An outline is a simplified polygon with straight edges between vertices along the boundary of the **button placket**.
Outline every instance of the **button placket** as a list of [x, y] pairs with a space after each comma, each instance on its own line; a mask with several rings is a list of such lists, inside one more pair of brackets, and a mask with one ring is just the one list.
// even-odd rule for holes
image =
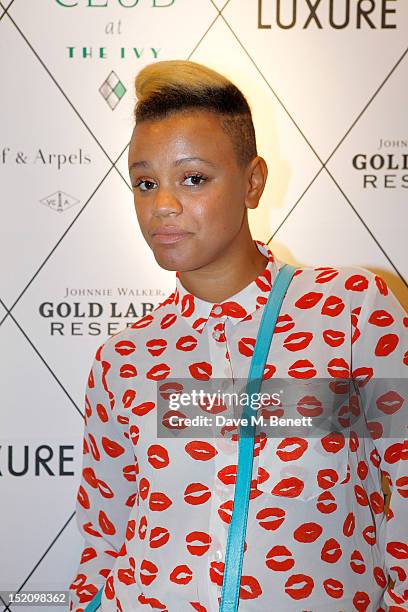
[[[208, 556], [207, 575], [210, 576], [211, 563], [222, 563], [224, 558], [228, 528], [219, 516], [219, 507], [234, 495], [230, 485], [225, 485], [218, 478], [218, 474], [223, 468], [237, 460], [235, 445], [231, 440], [221, 438], [221, 427], [213, 425], [213, 437], [212, 442], [217, 450], [217, 454], [214, 458], [214, 480], [212, 489], [211, 506], [209, 522], [209, 530], [212, 540], [212, 554]], [[212, 377], [217, 383], [213, 391], [222, 393], [230, 390], [232, 379], [231, 365], [227, 356], [227, 345], [225, 335], [225, 324], [228, 319], [227, 315], [209, 320], [210, 325], [208, 330], [209, 338], [209, 346], [212, 366]], [[210, 607], [211, 612], [215, 612], [219, 607], [218, 599], [221, 595], [221, 588], [209, 579], [207, 582]], [[222, 307], [214, 307], [213, 314], [218, 314], [222, 312]]]

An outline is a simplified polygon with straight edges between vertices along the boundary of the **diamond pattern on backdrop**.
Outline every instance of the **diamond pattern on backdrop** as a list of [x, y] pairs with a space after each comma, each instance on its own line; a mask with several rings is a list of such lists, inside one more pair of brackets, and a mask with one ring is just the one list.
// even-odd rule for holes
[[[44, 592], [44, 585], [47, 585], [48, 592], [53, 591], [59, 594], [67, 591], [67, 582], [65, 577], [72, 573], [72, 568], [77, 563], [78, 557], [77, 551], [81, 549], [83, 542], [78, 530], [75, 519], [75, 512], [72, 512], [64, 522], [59, 530], [55, 533], [54, 537], [46, 541], [43, 548], [39, 551], [39, 555], [35, 563], [29, 573], [21, 584], [20, 590], [31, 591]], [[43, 612], [55, 612], [56, 607], [42, 605]], [[16, 610], [17, 606], [7, 606], [2, 608], [3, 612], [7, 610]], [[25, 605], [25, 608], [31, 612], [36, 607]], [[23, 545], [27, 545], [25, 541]]]
[[[7, 398], [7, 410], [2, 412], [1, 427], [2, 487], [7, 493], [8, 504], [3, 498], [2, 519], [0, 523], [0, 540], [2, 545], [1, 572], [1, 581], [5, 588], [20, 587], [49, 546], [71, 513], [80, 471], [80, 457], [74, 453], [75, 444], [81, 439], [83, 423], [77, 412], [67, 389], [62, 386], [47, 363], [9, 316], [0, 327], [1, 363], [0, 393], [2, 398]], [[38, 467], [38, 473], [32, 486], [24, 485], [25, 478], [12, 475], [9, 470], [7, 457], [9, 444], [13, 446], [12, 469], [20, 474], [25, 468], [33, 478]], [[76, 476], [64, 476], [60, 469], [61, 464], [64, 472], [74, 472]], [[45, 463], [41, 466], [36, 459], [42, 459]], [[3, 567], [8, 558], [7, 571]]]
[[[126, 184], [129, 190], [131, 200], [133, 201], [133, 197], [132, 192], [133, 191], [130, 180], [128, 169], [128, 156], [129, 148], [128, 143], [115, 163], [115, 166], [118, 172], [121, 176]], [[129, 137], [130, 139], [131, 133], [130, 131]]]
[[[36, 11], [28, 11], [25, 0], [14, 0], [9, 13], [91, 131], [98, 139], [110, 158], [115, 159], [119, 156], [129, 139], [133, 123], [132, 111], [135, 99], [133, 81], [136, 72], [145, 65], [157, 59], [186, 58], [218, 15], [218, 11], [210, 0], [199, 0], [199, 18], [197, 18], [197, 2], [176, 1], [170, 9], [151, 8], [152, 2], [140, 2], [133, 8], [122, 8], [119, 2], [99, 2], [93, 4], [107, 4], [107, 9], [86, 7], [87, 1], [78, 0], [78, 8], [62, 8], [56, 1], [36, 0]], [[113, 113], [98, 91], [111, 70], [117, 75], [128, 92]], [[108, 34], [105, 31], [108, 20], [121, 29]], [[182, 24], [189, 24], [183, 30], [183, 36], [176, 35]], [[47, 36], [44, 36], [44, 23], [47, 23]], [[163, 26], [165, 19], [165, 33]]]
[[230, 1], [231, 0], [212, 0], [213, 4], [215, 5], [220, 12], [222, 12]]
[[359, 265], [377, 272], [388, 281], [392, 290], [401, 292], [408, 304], [408, 289], [400, 283], [397, 288], [394, 274], [383, 273], [389, 267], [388, 258], [381, 245], [376, 243], [352, 209], [345, 201], [343, 196], [326, 172], [322, 172], [307, 192], [302, 198], [301, 205], [297, 206], [274, 237], [278, 244], [282, 246], [282, 253], [300, 265], [313, 265], [317, 260], [321, 266], [354, 266]]
[[13, 0], [2, 0], [0, 4], [0, 18], [1, 18], [4, 12]]
[[[172, 36], [165, 48], [160, 20], [150, 20], [145, 7], [127, 16], [126, 29], [119, 40], [130, 57], [93, 60], [92, 73], [85, 57], [74, 63], [54, 50], [73, 46], [80, 55], [83, 42], [97, 49], [107, 16], [97, 11], [80, 20], [76, 11], [63, 11], [64, 23], [57, 3], [40, 0], [31, 14], [23, 0], [2, 0], [0, 7], [0, 54], [7, 58], [12, 48], [13, 63], [2, 62], [1, 81], [6, 78], [14, 94], [2, 99], [2, 116], [18, 116], [19, 121], [6, 126], [6, 140], [15, 147], [27, 145], [27, 133], [37, 145], [73, 148], [79, 140], [94, 161], [84, 171], [30, 172], [28, 181], [14, 170], [4, 174], [3, 190], [12, 196], [7, 211], [8, 228], [1, 259], [4, 263], [2, 300], [11, 304], [8, 317], [0, 302], [0, 346], [13, 346], [13, 355], [23, 359], [29, 377], [35, 375], [35, 387], [48, 390], [44, 399], [28, 398], [22, 405], [27, 411], [34, 401], [50, 424], [48, 434], [54, 442], [68, 431], [73, 439], [80, 439], [83, 389], [93, 347], [86, 352], [81, 338], [81, 356], [68, 372], [66, 365], [66, 340], [51, 338], [32, 309], [48, 294], [56, 300], [66, 283], [102, 284], [97, 275], [103, 270], [104, 277], [139, 286], [154, 276], [156, 285], [172, 287], [172, 276], [158, 270], [139, 235], [132, 207], [127, 172], [127, 145], [132, 127], [133, 79], [135, 72], [151, 60], [160, 45], [159, 59], [180, 57], [204, 62], [228, 74], [252, 99], [259, 148], [269, 163], [270, 179], [262, 204], [251, 218], [254, 236], [265, 239], [263, 228], [268, 227], [275, 238], [272, 246], [283, 259], [304, 264], [360, 265], [374, 267], [390, 281], [384, 269], [406, 275], [406, 264], [395, 222], [401, 215], [401, 203], [395, 191], [387, 201], [387, 227], [379, 223], [384, 208], [380, 196], [373, 199], [359, 188], [356, 174], [346, 170], [352, 154], [378, 134], [375, 116], [388, 117], [387, 135], [398, 127], [397, 115], [402, 111], [395, 85], [407, 68], [403, 38], [393, 30], [362, 33], [352, 29], [341, 38], [326, 32], [257, 30], [255, 3], [235, 0], [200, 0], [199, 17], [196, 3], [180, 0], [166, 21], [167, 32], [177, 32], [181, 22], [189, 24], [182, 36]], [[72, 512], [73, 494], [61, 479], [61, 490], [45, 492], [42, 513], [48, 522], [40, 538], [27, 545], [28, 532], [18, 549], [29, 553], [20, 567], [15, 586], [28, 587], [48, 582], [52, 569], [59, 566], [76, 533]], [[74, 204], [58, 215], [43, 217], [61, 205], [63, 193], [79, 201], [79, 213]], [[47, 504], [62, 494], [66, 499], [49, 524]], [[408, 4], [399, 5], [401, 28], [408, 23]], [[110, 91], [97, 92], [109, 75], [117, 78]], [[120, 214], [112, 215], [112, 202], [123, 203]], [[10, 258], [16, 263], [13, 277], [7, 276]], [[10, 361], [10, 376], [17, 376], [20, 368]], [[93, 236], [91, 261], [85, 236]], [[385, 82], [401, 59], [400, 72]], [[353, 82], [353, 88], [346, 97], [343, 85]], [[10, 420], [10, 431], [18, 431], [20, 426]], [[30, 99], [30, 115], [26, 111], [26, 101]], [[34, 424], [27, 433], [36, 436]], [[47, 22], [47, 38], [42, 35]], [[330, 164], [323, 161], [333, 154]]]
[[[159, 303], [173, 290], [175, 283], [174, 273], [159, 269], [149, 248], [142, 237], [133, 208], [133, 201], [126, 186], [117, 173], [111, 173], [99, 188], [47, 263], [13, 309], [13, 313], [30, 337], [65, 388], [69, 389], [75, 403], [82, 410], [82, 400], [92, 351], [97, 341], [101, 342], [110, 333], [115, 333], [135, 319], [134, 310], [126, 317], [131, 301], [135, 304], [138, 316], [146, 314], [141, 303]], [[102, 315], [93, 317], [92, 334], [88, 330], [89, 320], [85, 303], [76, 316], [64, 318], [56, 314], [57, 304], [66, 302], [77, 303], [88, 302], [100, 304], [103, 309]], [[111, 288], [112, 294], [90, 296], [86, 299], [73, 296], [66, 299], [67, 288], [74, 292], [81, 288]], [[131, 295], [130, 290], [157, 288], [162, 291], [162, 296], [140, 298]], [[45, 312], [55, 313], [52, 317], [33, 317], [31, 306], [52, 301], [52, 306], [46, 308]], [[68, 336], [70, 349], [75, 353], [75, 359], [68, 369], [66, 356]], [[51, 335], [50, 324], [56, 320], [55, 333]], [[110, 305], [116, 303], [114, 312]], [[71, 318], [75, 327], [71, 330]], [[95, 307], [95, 313], [99, 312], [99, 307]]]
[[[375, 29], [350, 27], [345, 30], [334, 31], [326, 26], [320, 29], [313, 23], [304, 30], [303, 27], [310, 13], [306, 2], [297, 2], [297, 13], [296, 26], [291, 29], [282, 29], [275, 26], [275, 2], [263, 2], [262, 25], [271, 27], [258, 29], [257, 14], [252, 3], [239, 0], [231, 0], [223, 12], [223, 16], [272, 88], [277, 94], [313, 147], [322, 158], [327, 158], [372, 94], [407, 47], [403, 36], [396, 36], [395, 29]], [[408, 27], [408, 3], [398, 3], [399, 27], [406, 32]], [[321, 5], [322, 20], [327, 21], [327, 3]], [[352, 3], [351, 18], [355, 22], [356, 3]], [[345, 93], [345, 88], [351, 84], [350, 88]]]
[[[67, 586], [65, 577], [71, 573], [78, 561], [77, 551], [80, 550], [83, 543], [76, 524], [75, 513], [71, 513], [61, 528], [56, 534], [55, 541], [50, 541], [51, 546], [43, 558], [39, 558], [39, 563], [33, 568], [32, 572], [24, 586], [24, 590], [42, 590], [45, 584], [54, 591], [66, 591]], [[53, 612], [61, 611], [66, 612], [65, 608], [54, 608]]]
[[[266, 82], [260, 78], [257, 68], [224, 20], [219, 18], [190, 59], [199, 62], [207, 62], [216, 69], [229, 75], [232, 80], [247, 93], [247, 98], [251, 108], [256, 132], [258, 153], [266, 159], [269, 171], [266, 187], [260, 203], [257, 209], [249, 211], [250, 224], [253, 235], [264, 241], [269, 240], [271, 233], [275, 232], [290, 212], [294, 202], [300, 199], [302, 194], [321, 168], [321, 162], [277, 99]], [[218, 50], [223, 46], [229, 53], [219, 54]]]
[[[0, 107], [1, 116], [11, 118], [2, 124], [2, 141], [5, 148], [5, 162], [2, 168], [2, 191], [8, 196], [8, 205], [3, 207], [1, 213], [1, 223], [5, 229], [0, 244], [0, 276], [2, 280], [2, 299], [10, 305], [51, 255], [55, 247], [79, 215], [84, 205], [111, 166], [92, 135], [83, 126], [80, 119], [26, 44], [6, 15], [0, 22], [0, 58], [8, 57], [12, 48], [13, 62], [0, 61], [0, 81], [7, 84], [8, 96], [1, 96]], [[61, 191], [69, 195], [71, 203], [76, 200], [78, 204], [67, 208], [62, 214], [50, 215], [50, 210], [58, 206], [53, 195]], [[14, 262], [11, 268], [10, 259]]]
[[[236, 5], [236, 12], [232, 13], [232, 8], [233, 0], [231, 0], [226, 11], [222, 14], [222, 18], [234, 33], [245, 52], [256, 67], [261, 78], [267, 82], [274, 95], [284, 109], [317, 157], [322, 165], [318, 172], [324, 169], [330, 174], [329, 170], [326, 166], [327, 162], [336, 150], [340, 144], [358, 123], [365, 112], [380, 93], [383, 87], [396, 68], [402, 61], [406, 60], [408, 50], [404, 45], [402, 55], [399, 56], [384, 77], [379, 80], [379, 85], [376, 89], [370, 96], [352, 123], [350, 124], [337, 143], [332, 140], [333, 130], [329, 130], [329, 126], [339, 126], [337, 104], [328, 107], [332, 114], [324, 132], [326, 138], [326, 142], [331, 142], [331, 146], [335, 145], [330, 156], [328, 158], [325, 163], [318, 153], [318, 149], [314, 148], [314, 140], [309, 140], [303, 130], [297, 122], [295, 116], [291, 113], [292, 103], [291, 98], [289, 107], [285, 106], [283, 99], [280, 95], [280, 89], [276, 90], [269, 84], [273, 79], [270, 77], [267, 79], [261, 69], [262, 61], [258, 63], [258, 56], [256, 52], [256, 46], [247, 48], [243, 45], [242, 40], [237, 34], [240, 30], [240, 24], [245, 25], [244, 30], [246, 34], [254, 30], [247, 27], [248, 19], [249, 15], [245, 15], [245, 8], [248, 12], [248, 5]], [[301, 99], [308, 102], [304, 105], [308, 110], [319, 108], [319, 101], [317, 98], [322, 90], [328, 95], [332, 91], [323, 78], [315, 87], [310, 87], [298, 88], [302, 93]], [[297, 56], [292, 49], [285, 56], [289, 62], [292, 61], [293, 65], [289, 71], [289, 75], [293, 74], [293, 78], [288, 78], [287, 74], [282, 72], [282, 80], [278, 87], [291, 81], [293, 87], [298, 84], [299, 78], [302, 73], [294, 60]], [[387, 260], [388, 265], [401, 279], [406, 287], [406, 281], [398, 266], [398, 262], [391, 259], [383, 248], [379, 246], [379, 242], [374, 235], [369, 229], [362, 217], [358, 215], [359, 221], [364, 225], [371, 236], [375, 244], [380, 247]], [[355, 210], [352, 204], [333, 176], [332, 178], [342, 193], [344, 198], [344, 204], [349, 205]], [[402, 22], [408, 24], [408, 4], [404, 6], [402, 16]], [[378, 65], [369, 62], [370, 70], [377, 76]], [[284, 258], [282, 250], [278, 247], [276, 250], [277, 254]], [[315, 127], [321, 125], [316, 117], [314, 123]], [[342, 56], [335, 47], [335, 57]], [[403, 294], [400, 289], [398, 293], [400, 300]], [[331, 71], [337, 75], [337, 66]], [[237, 29], [236, 32], [231, 26], [231, 21]], [[292, 210], [298, 205], [299, 199], [291, 209]], [[309, 186], [314, 182], [318, 175], [316, 175], [313, 179]], [[266, 58], [270, 60], [269, 54], [264, 54]], [[320, 63], [316, 62], [315, 65], [320, 67]], [[339, 253], [339, 261], [341, 261], [341, 253]], [[238, 17], [239, 22], [233, 20]], [[275, 230], [271, 236], [275, 237]], [[357, 41], [361, 45], [361, 40]], [[340, 97], [343, 101], [344, 96]], [[287, 214], [284, 221], [288, 218]], [[339, 116], [343, 119], [343, 115]], [[358, 263], [357, 259], [354, 263]], [[312, 84], [314, 79], [311, 79]], [[401, 48], [401, 41], [399, 45]], [[354, 68], [352, 61], [351, 64]], [[315, 259], [315, 262], [319, 260]]]
[[408, 55], [406, 51], [404, 56], [371, 104], [328, 163], [329, 170], [340, 184], [364, 222], [379, 242], [386, 253], [389, 261], [402, 280], [408, 280], [408, 262], [406, 254], [406, 228], [401, 221], [406, 215], [408, 193], [405, 198], [401, 197], [401, 191], [408, 191], [408, 180], [403, 180], [404, 175], [408, 178], [408, 163], [407, 148], [403, 145], [408, 139], [402, 128], [406, 122], [406, 99], [401, 94], [401, 84], [408, 82]]
[[117, 74], [112, 70], [99, 89], [99, 91], [111, 109], [114, 110], [120, 101], [126, 93], [126, 89], [124, 85], [119, 78]]

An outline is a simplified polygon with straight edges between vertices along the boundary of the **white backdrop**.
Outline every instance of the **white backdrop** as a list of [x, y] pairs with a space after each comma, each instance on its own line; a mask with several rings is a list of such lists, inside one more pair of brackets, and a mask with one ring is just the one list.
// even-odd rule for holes
[[175, 288], [175, 273], [159, 269], [138, 228], [127, 170], [127, 148], [133, 126], [133, 77], [145, 64], [162, 59], [189, 59], [207, 64], [232, 79], [247, 96], [253, 112], [259, 152], [269, 164], [269, 179], [259, 208], [248, 213], [253, 237], [268, 243], [278, 257], [296, 265], [359, 265], [381, 275], [406, 308], [408, 301], [407, 217], [408, 197], [408, 2], [404, 0], [258, 0], [0, 0], [0, 58], [1, 106], [0, 171], [1, 186], [0, 297], [1, 422], [0, 431], [0, 590], [66, 590], [76, 571], [82, 543], [75, 522], [75, 498], [80, 477], [85, 383], [96, 348], [106, 338], [151, 310]]

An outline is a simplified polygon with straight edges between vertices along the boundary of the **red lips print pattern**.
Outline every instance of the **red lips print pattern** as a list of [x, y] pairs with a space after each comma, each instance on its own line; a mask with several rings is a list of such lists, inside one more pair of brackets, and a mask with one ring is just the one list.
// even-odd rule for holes
[[[283, 436], [266, 437], [265, 431], [257, 431], [242, 576], [239, 593], [241, 612], [283, 612], [307, 610], [362, 611], [408, 610], [408, 534], [406, 517], [408, 508], [407, 443], [398, 433], [407, 429], [405, 396], [398, 380], [406, 379], [408, 364], [408, 318], [382, 278], [360, 267], [323, 267], [297, 269], [280, 311], [265, 368], [264, 379], [288, 379], [304, 389], [317, 378], [340, 382], [343, 377], [354, 377], [361, 400], [347, 402], [340, 411], [343, 426], [350, 425], [349, 436], [295, 430]], [[221, 594], [228, 528], [232, 516], [237, 468], [237, 432], [226, 426], [219, 438], [202, 435], [190, 428], [169, 428], [169, 437], [157, 437], [157, 401], [183, 389], [185, 378], [197, 383], [224, 378], [246, 380], [262, 310], [281, 263], [263, 242], [254, 242], [265, 258], [265, 269], [252, 283], [222, 303], [213, 305], [186, 291], [177, 272], [175, 291], [151, 312], [98, 346], [87, 383], [84, 406], [83, 467], [76, 500], [76, 521], [85, 543], [69, 590], [71, 611], [82, 612], [101, 586], [103, 612], [157, 611], [172, 612], [218, 612]], [[327, 406], [312, 392], [304, 392], [295, 406], [296, 416], [323, 417]], [[377, 396], [364, 403], [369, 383], [377, 379], [394, 380]], [[352, 420], [360, 410], [367, 410], [367, 436], [353, 429]], [[260, 409], [265, 417], [286, 415], [286, 407], [263, 403]], [[383, 474], [394, 489], [387, 511], [380, 479]], [[202, 405], [200, 413], [215, 416], [225, 411], [222, 402], [209, 411]], [[385, 434], [393, 422], [400, 423], [393, 438]], [[387, 587], [389, 575], [396, 583]]]

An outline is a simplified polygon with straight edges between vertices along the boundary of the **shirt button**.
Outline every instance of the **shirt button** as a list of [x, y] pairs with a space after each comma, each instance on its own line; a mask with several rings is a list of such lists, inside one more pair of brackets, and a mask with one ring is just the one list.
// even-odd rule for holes
[[220, 305], [216, 305], [218, 306], [214, 306], [213, 310], [213, 314], [216, 315], [220, 315], [222, 312], [222, 306]]
[[214, 327], [211, 333], [212, 333], [212, 337], [216, 340], [220, 340], [222, 336], [225, 332], [225, 321], [227, 317], [224, 314], [217, 322], [214, 326]]
[[223, 555], [221, 550], [216, 550], [215, 555], [217, 560], [220, 561], [222, 559]]

